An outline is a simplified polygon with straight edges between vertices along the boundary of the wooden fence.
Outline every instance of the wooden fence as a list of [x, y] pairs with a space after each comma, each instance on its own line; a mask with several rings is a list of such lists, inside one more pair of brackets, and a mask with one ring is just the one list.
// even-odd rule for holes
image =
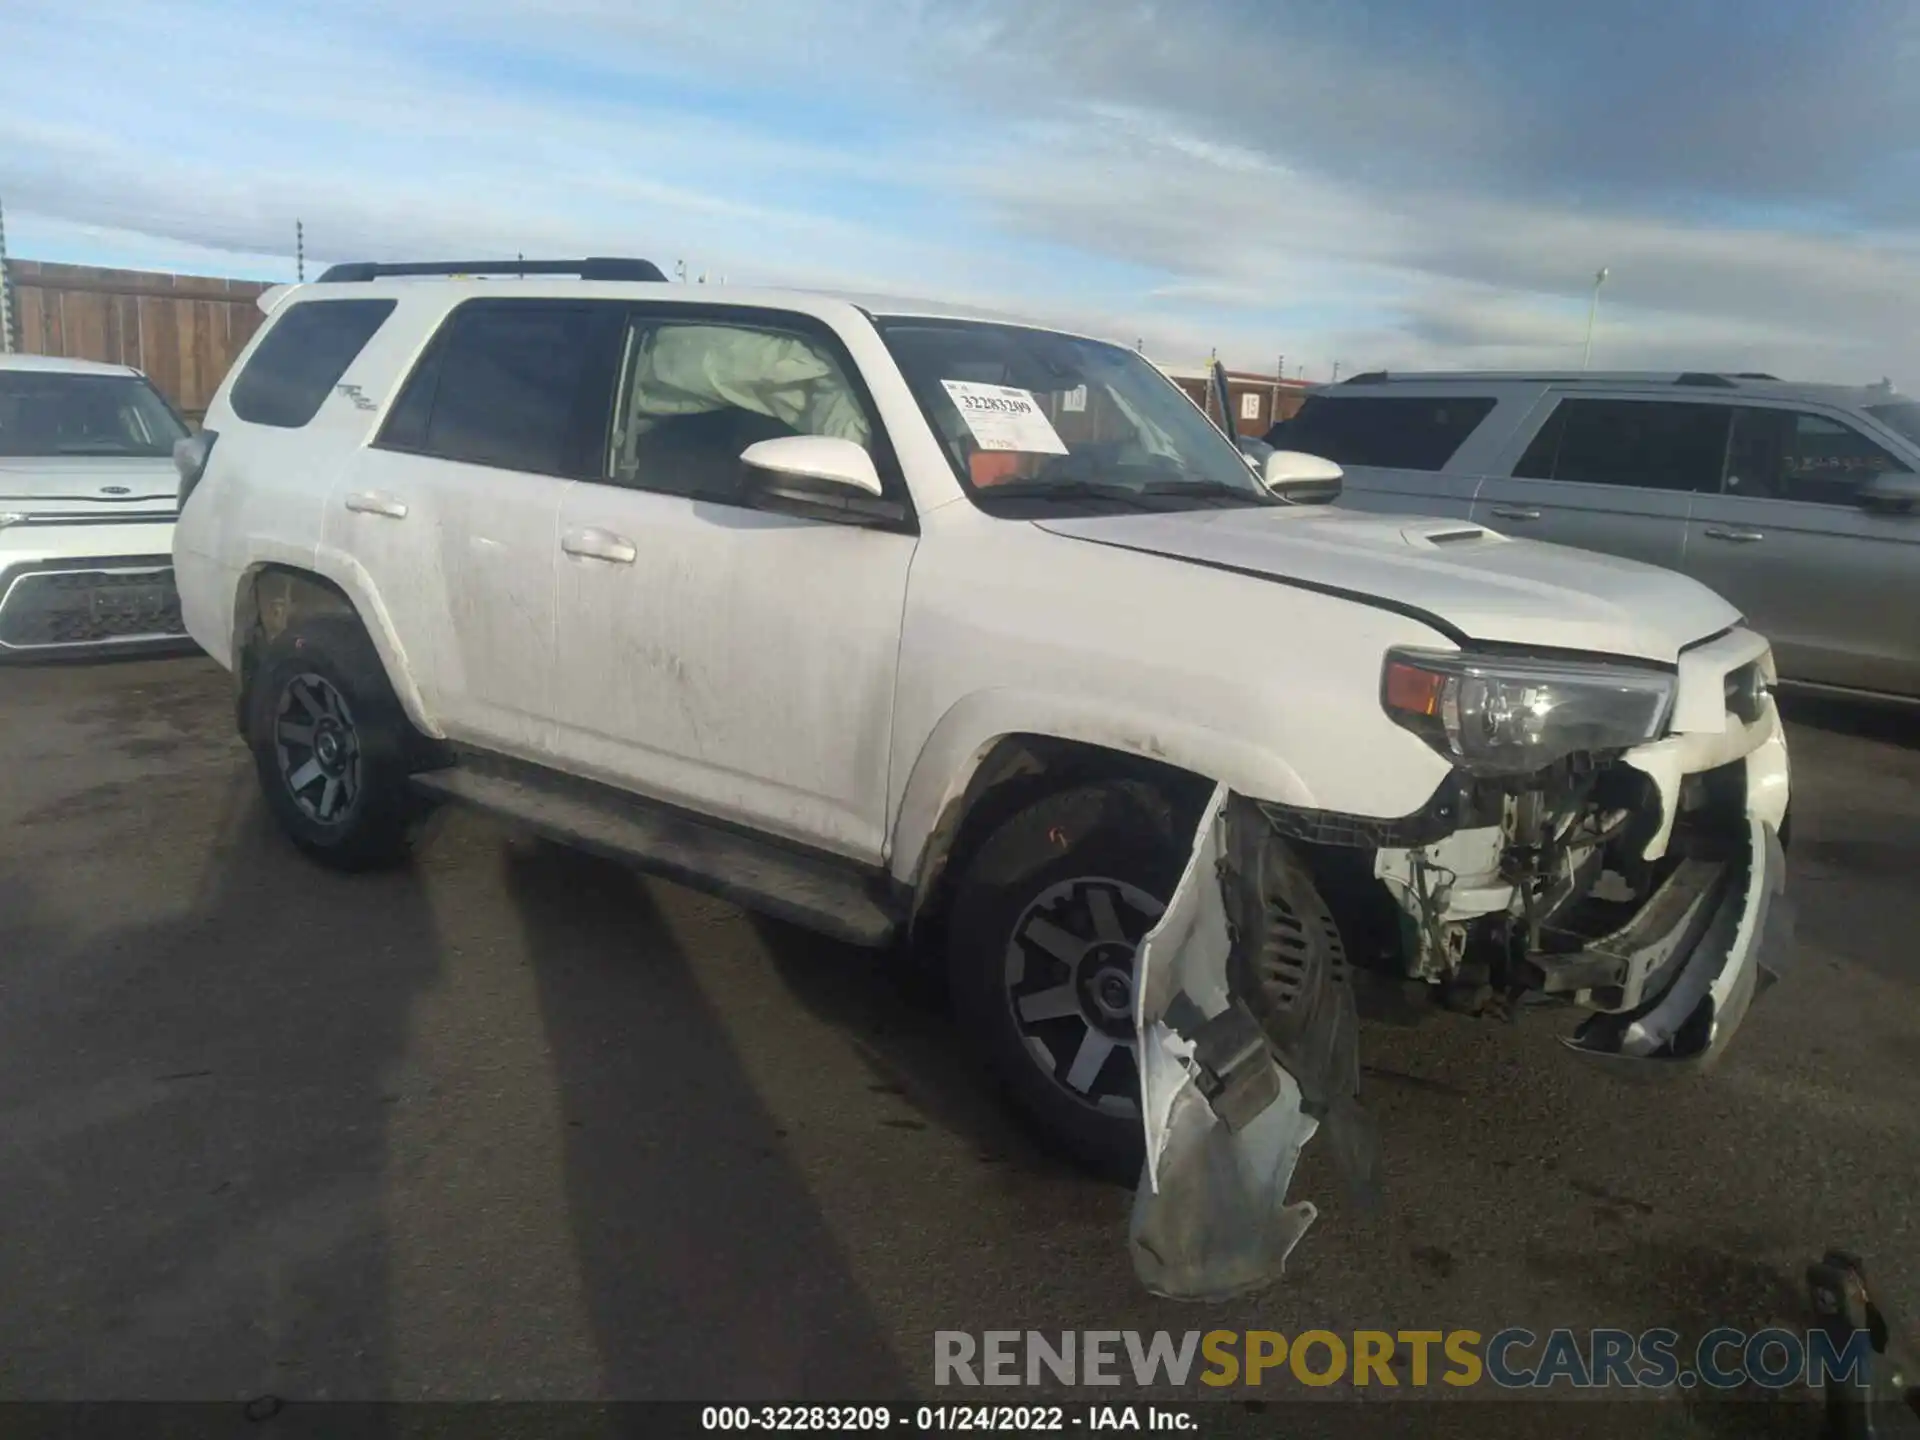
[[259, 282], [15, 260], [6, 262], [17, 348], [25, 352], [125, 364], [138, 368], [190, 419], [199, 420], [232, 362], [263, 320], [256, 299], [269, 285]]

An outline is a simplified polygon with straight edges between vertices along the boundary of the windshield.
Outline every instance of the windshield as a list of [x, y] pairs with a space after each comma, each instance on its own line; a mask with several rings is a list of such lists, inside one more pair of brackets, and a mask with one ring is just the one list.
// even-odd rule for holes
[[1866, 412], [1910, 441], [1920, 444], [1920, 401], [1907, 401], [1866, 407]]
[[931, 319], [881, 319], [881, 333], [974, 504], [991, 511], [1040, 505], [1048, 513], [1275, 503], [1231, 442], [1166, 378], [1139, 354], [1111, 344], [1015, 325]]
[[0, 457], [111, 456], [162, 458], [171, 456], [174, 443], [188, 433], [176, 416], [144, 380], [131, 376], [76, 374], [51, 371], [0, 370]]

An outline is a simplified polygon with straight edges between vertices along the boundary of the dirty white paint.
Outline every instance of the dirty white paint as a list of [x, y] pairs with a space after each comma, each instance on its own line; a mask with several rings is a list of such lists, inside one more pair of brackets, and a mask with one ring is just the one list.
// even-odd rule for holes
[[[408, 669], [437, 733], [521, 755], [550, 754], [554, 606], [551, 578], [557, 510], [567, 482], [546, 476], [453, 463], [369, 447], [351, 455], [328, 499], [321, 559], [340, 573], [362, 572], [367, 588], [381, 599], [395, 642], [405, 650]], [[348, 496], [387, 496], [407, 509], [402, 518], [348, 508]]]
[[1002, 735], [1025, 732], [1077, 739], [1165, 761], [1264, 800], [1378, 816], [1408, 815], [1428, 801], [1449, 768], [1427, 745], [1388, 719], [1379, 702], [1381, 655], [1393, 645], [1446, 647], [1444, 637], [1415, 619], [1312, 592], [1052, 534], [1037, 525], [999, 520], [962, 504], [927, 517], [906, 603], [893, 741], [893, 873], [910, 879], [944, 802], [964, 789], [969, 765]]
[[583, 483], [569, 487], [559, 513], [562, 534], [593, 526], [629, 538], [638, 554], [630, 565], [561, 554], [556, 575], [555, 750], [563, 763], [670, 801], [876, 864], [884, 851], [888, 751], [902, 603], [916, 544], [911, 535], [813, 522], [673, 495]]

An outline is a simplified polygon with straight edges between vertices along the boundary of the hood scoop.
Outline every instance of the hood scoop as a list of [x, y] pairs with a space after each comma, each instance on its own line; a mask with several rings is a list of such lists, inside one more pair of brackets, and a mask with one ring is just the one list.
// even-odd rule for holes
[[1444, 522], [1409, 525], [1400, 530], [1401, 538], [1408, 544], [1418, 548], [1430, 549], [1468, 544], [1475, 542], [1504, 542], [1508, 537], [1475, 525]]

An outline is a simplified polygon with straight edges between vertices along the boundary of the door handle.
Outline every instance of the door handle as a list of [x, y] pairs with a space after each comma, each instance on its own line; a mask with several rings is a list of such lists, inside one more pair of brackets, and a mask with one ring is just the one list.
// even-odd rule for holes
[[1763, 532], [1750, 529], [1730, 529], [1718, 526], [1705, 528], [1703, 534], [1708, 538], [1735, 543], [1749, 543], [1758, 542], [1764, 539]]
[[1499, 518], [1518, 521], [1531, 521], [1541, 519], [1541, 511], [1534, 508], [1508, 507], [1493, 507], [1490, 513]]
[[345, 508], [350, 511], [403, 520], [409, 512], [406, 504], [389, 496], [375, 492], [351, 492], [344, 499]]
[[562, 537], [562, 550], [571, 555], [621, 564], [633, 564], [637, 556], [636, 547], [626, 538], [600, 528], [587, 528], [569, 532]]

